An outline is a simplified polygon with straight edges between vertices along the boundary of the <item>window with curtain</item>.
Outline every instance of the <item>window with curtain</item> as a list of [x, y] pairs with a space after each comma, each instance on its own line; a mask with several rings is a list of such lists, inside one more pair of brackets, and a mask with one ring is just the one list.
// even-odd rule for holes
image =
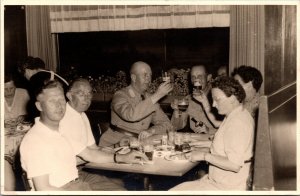
[[140, 60], [149, 63], [152, 67], [154, 77], [158, 76], [162, 70], [168, 70], [172, 68], [189, 68], [193, 65], [200, 64], [204, 64], [208, 66], [210, 71], [213, 72], [221, 65], [228, 65], [229, 61], [229, 27], [222, 28], [206, 28], [155, 30], [127, 31], [119, 31], [115, 32], [111, 31], [101, 32], [75, 33], [68, 33], [58, 34], [59, 45], [60, 71], [62, 75], [70, 74], [71, 70], [76, 71], [81, 75], [97, 77], [103, 75], [115, 75], [120, 69], [128, 73], [131, 64]]

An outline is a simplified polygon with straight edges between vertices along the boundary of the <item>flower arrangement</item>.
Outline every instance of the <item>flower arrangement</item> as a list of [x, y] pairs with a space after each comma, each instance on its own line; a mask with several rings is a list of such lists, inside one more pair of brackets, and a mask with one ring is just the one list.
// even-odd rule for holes
[[96, 93], [109, 93], [113, 94], [114, 93], [122, 88], [127, 86], [127, 80], [126, 73], [123, 71], [118, 71], [115, 77], [111, 76], [106, 76], [102, 75], [97, 78], [94, 78], [90, 76], [88, 78], [93, 88], [93, 92]]
[[[169, 95], [172, 96], [185, 96], [189, 94], [189, 86], [188, 77], [190, 70], [191, 69], [176, 69], [174, 68], [167, 71], [170, 76], [171, 80], [171, 81], [173, 84], [173, 91], [171, 91]], [[151, 84], [149, 90], [150, 93], [154, 93], [158, 87], [162, 82], [162, 77], [157, 77], [159, 78], [154, 79]]]
[[[115, 76], [109, 76], [103, 75], [96, 77], [88, 76], [87, 78], [91, 84], [93, 91], [95, 95], [95, 99], [100, 100], [108, 101], [116, 91], [129, 85], [129, 81], [127, 79], [127, 74], [123, 71], [118, 71]], [[171, 96], [185, 96], [189, 94], [189, 87], [188, 76], [191, 69], [179, 69], [173, 68], [167, 71], [170, 76], [171, 80], [173, 84], [173, 91], [168, 94]], [[162, 83], [162, 77], [158, 77], [153, 79], [149, 87], [148, 92], [153, 93], [157, 90], [158, 86]], [[73, 74], [73, 78], [69, 73], [69, 77], [65, 78], [70, 81], [76, 77], [83, 77], [78, 74], [75, 69], [70, 69]]]

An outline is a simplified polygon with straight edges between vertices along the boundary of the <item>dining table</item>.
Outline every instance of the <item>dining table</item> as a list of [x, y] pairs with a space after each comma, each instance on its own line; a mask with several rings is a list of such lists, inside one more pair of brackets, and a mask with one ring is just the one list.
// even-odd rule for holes
[[[168, 176], [181, 177], [199, 164], [199, 162], [193, 162], [186, 158], [185, 155], [195, 148], [201, 148], [208, 145], [209, 140], [209, 136], [205, 135], [194, 134], [194, 138], [189, 132], [189, 138], [193, 138], [193, 141], [188, 141], [191, 143], [197, 143], [197, 146], [192, 146], [189, 150], [181, 151], [175, 150], [175, 145], [165, 144], [163, 146], [162, 135], [156, 135], [147, 139], [152, 141], [155, 147], [153, 151], [153, 156], [152, 160], [148, 161], [141, 162], [138, 164], [134, 163], [117, 163], [113, 162], [105, 163], [98, 163], [90, 162], [85, 164], [85, 168], [96, 170], [104, 170], [122, 172], [132, 173], [137, 174], [142, 174], [144, 183], [144, 190], [151, 190], [150, 175], [163, 176]], [[115, 149], [116, 153], [124, 154], [132, 150], [130, 146], [123, 146]], [[185, 133], [179, 133], [183, 136], [180, 137], [186, 137]]]

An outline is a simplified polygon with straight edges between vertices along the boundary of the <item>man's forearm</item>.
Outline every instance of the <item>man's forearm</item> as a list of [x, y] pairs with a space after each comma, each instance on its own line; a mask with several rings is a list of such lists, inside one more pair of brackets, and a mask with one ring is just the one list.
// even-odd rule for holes
[[105, 163], [114, 162], [113, 157], [113, 153], [105, 152], [104, 152], [100, 150], [94, 149], [86, 148], [78, 155], [81, 157], [85, 160], [90, 162], [99, 163]]

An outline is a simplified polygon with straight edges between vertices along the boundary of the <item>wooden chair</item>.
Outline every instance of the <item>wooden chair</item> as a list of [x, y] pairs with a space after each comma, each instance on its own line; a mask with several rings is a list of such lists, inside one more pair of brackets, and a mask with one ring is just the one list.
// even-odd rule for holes
[[35, 191], [34, 185], [32, 179], [29, 179], [27, 176], [26, 170], [25, 172], [23, 169], [22, 176], [22, 180], [26, 191]]

